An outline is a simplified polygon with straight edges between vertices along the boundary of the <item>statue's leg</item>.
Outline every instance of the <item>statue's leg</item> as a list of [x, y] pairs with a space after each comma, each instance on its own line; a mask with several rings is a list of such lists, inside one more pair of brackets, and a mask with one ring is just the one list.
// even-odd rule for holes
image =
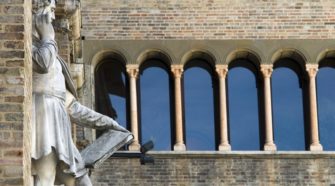
[[32, 162], [35, 170], [36, 171], [36, 175], [34, 177], [34, 185], [37, 186], [53, 186], [54, 184], [56, 172], [57, 160], [56, 154], [53, 152], [51, 152], [51, 153], [37, 160], [33, 160]]
[[[66, 186], [92, 186], [92, 184], [90, 179], [87, 173], [83, 176], [78, 178], [76, 178], [72, 175], [64, 173], [61, 168], [57, 168], [57, 180], [58, 180]], [[60, 167], [62, 167], [61, 165]]]
[[57, 169], [57, 175], [56, 173], [57, 179], [58, 181], [66, 186], [75, 186], [75, 179], [74, 175], [64, 173], [63, 170], [68, 168], [66, 166], [63, 162], [62, 162], [58, 164]]

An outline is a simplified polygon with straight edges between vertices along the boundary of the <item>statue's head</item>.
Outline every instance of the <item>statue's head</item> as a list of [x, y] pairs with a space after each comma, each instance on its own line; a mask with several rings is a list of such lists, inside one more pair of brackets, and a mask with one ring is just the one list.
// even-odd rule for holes
[[[34, 18], [36, 18], [37, 16], [46, 15], [47, 15], [48, 19], [50, 23], [54, 20], [55, 20], [55, 12], [57, 1], [58, 0], [37, 0], [36, 5], [37, 3], [37, 10], [34, 15]], [[33, 24], [33, 35], [38, 38], [39, 38], [39, 36], [36, 30], [35, 25], [35, 19], [34, 19]]]

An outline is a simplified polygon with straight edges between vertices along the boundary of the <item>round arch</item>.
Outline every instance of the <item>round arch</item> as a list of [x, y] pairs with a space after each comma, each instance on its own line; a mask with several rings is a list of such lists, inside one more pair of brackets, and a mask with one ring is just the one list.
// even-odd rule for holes
[[208, 50], [198, 49], [193, 49], [193, 50], [186, 52], [183, 56], [181, 60], [181, 64], [185, 66], [187, 63], [195, 59], [200, 59], [206, 61], [210, 66], [210, 67], [214, 69], [217, 61], [217, 57], [209, 51]]
[[319, 65], [320, 67], [323, 66], [333, 66], [334, 68], [335, 64], [330, 64], [332, 63], [328, 60], [326, 59], [335, 59], [335, 49], [327, 49], [323, 51], [318, 55], [318, 56], [316, 60], [316, 61]]
[[126, 65], [129, 60], [130, 62], [129, 58], [126, 57], [125, 53], [121, 52], [117, 50], [111, 49], [107, 50], [103, 50], [99, 52], [96, 53], [93, 57], [91, 61], [91, 64], [93, 71], [97, 68], [100, 63], [108, 59], [113, 59], [119, 61], [124, 65]]
[[229, 53], [226, 58], [226, 60], [225, 60], [228, 65], [232, 62], [238, 59], [246, 59], [252, 62], [255, 66], [259, 66], [262, 62], [262, 60], [259, 54], [254, 51], [250, 49], [244, 48], [240, 48], [242, 49], [236, 49], [230, 52]]
[[138, 65], [140, 66], [145, 62], [152, 59], [160, 60], [162, 62], [166, 65], [169, 66], [172, 64], [172, 59], [170, 55], [166, 52], [160, 49], [146, 49], [137, 56], [136, 60], [136, 64], [140, 64]]

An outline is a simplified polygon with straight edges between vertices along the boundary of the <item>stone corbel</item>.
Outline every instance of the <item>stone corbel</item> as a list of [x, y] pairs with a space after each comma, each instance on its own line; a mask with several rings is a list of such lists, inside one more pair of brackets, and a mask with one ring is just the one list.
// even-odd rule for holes
[[80, 5], [80, 4], [79, 0], [58, 0], [57, 2], [56, 15], [58, 16], [70, 18], [76, 12]]

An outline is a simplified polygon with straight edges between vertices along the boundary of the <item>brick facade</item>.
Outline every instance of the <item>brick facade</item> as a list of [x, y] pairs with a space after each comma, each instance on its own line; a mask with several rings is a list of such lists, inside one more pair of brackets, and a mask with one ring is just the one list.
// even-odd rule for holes
[[266, 186], [271, 185], [330, 185], [335, 183], [335, 170], [334, 155], [318, 154], [320, 155], [286, 153], [276, 154], [241, 153], [227, 154], [188, 153], [173, 154], [155, 154], [155, 164], [141, 165], [138, 159], [120, 158], [112, 158], [105, 162], [102, 167], [93, 172], [95, 184], [95, 186], [130, 185], [181, 185], [185, 186], [192, 185], [233, 185], [237, 186], [244, 185], [262, 185]]
[[30, 160], [30, 129], [31, 97], [32, 93], [31, 86], [32, 65], [31, 60], [31, 0], [2, 0], [0, 3], [0, 113], [0, 185], [31, 185]]
[[[328, 43], [335, 38], [335, 0], [251, 0], [185, 0], [181, 1], [169, 0], [146, 0], [142, 1], [106, 0], [83, 0], [81, 5], [82, 25], [81, 35], [83, 39], [92, 41], [111, 40], [117, 44], [116, 40], [126, 40], [130, 43], [135, 40], [157, 40], [164, 45], [164, 40], [188, 40], [191, 44], [193, 40], [240, 40], [243, 46], [247, 46], [255, 40], [307, 40], [312, 39], [321, 40], [326, 39]], [[276, 185], [287, 184], [308, 185], [335, 184], [335, 172], [334, 156], [333, 152], [317, 153], [302, 152], [282, 153], [219, 153], [215, 152], [207, 153], [181, 153], [167, 152], [153, 154], [157, 160], [155, 165], [140, 165], [138, 159], [124, 158], [111, 158], [100, 168], [93, 172], [94, 185], [229, 185]], [[31, 18], [32, 0], [0, 0], [0, 185], [32, 185], [30, 169], [30, 133], [31, 93]], [[75, 60], [81, 57], [79, 47], [75, 48], [74, 41], [68, 41], [76, 34], [70, 33], [56, 33], [57, 41], [60, 47], [60, 55], [69, 63], [74, 63], [78, 66], [84, 66], [81, 61], [89, 61], [89, 59]], [[60, 0], [63, 9], [58, 12], [58, 19], [71, 19], [65, 8], [66, 2], [76, 2], [72, 0]], [[88, 134], [79, 126], [75, 131], [80, 142], [84, 143]], [[84, 103], [93, 107], [94, 103], [84, 101], [93, 98], [80, 90]], [[85, 73], [91, 73], [91, 67], [85, 62]], [[83, 85], [92, 89], [91, 79]], [[133, 55], [129, 63], [136, 63]], [[71, 23], [70, 29], [74, 30], [72, 25], [81, 25]], [[199, 46], [208, 47], [201, 42]], [[75, 23], [81, 22], [78, 18]]]
[[[171, 58], [173, 64], [182, 63], [184, 54], [199, 48], [218, 55], [216, 63], [225, 63], [229, 62], [231, 51], [243, 49], [249, 49], [259, 54], [268, 51], [268, 55], [260, 55], [261, 63], [271, 63], [275, 52], [289, 48], [307, 54], [306, 63], [317, 63], [323, 51], [334, 50], [335, 28], [335, 2], [331, 0], [282, 0], [237, 0], [185, 0], [181, 1], [169, 0], [146, 0], [142, 1], [104, 0], [84, 0], [81, 7], [82, 19], [83, 55], [83, 59], [85, 66], [85, 81], [83, 97], [84, 104], [94, 107], [94, 100], [91, 94], [94, 87], [91, 77], [98, 58], [116, 51], [124, 55], [128, 64], [141, 63], [141, 55], [146, 56], [144, 52], [153, 49], [166, 52]], [[157, 159], [155, 165], [140, 165], [138, 159], [114, 157], [106, 161], [104, 165], [94, 171], [92, 175], [95, 185], [101, 186], [114, 185], [292, 185], [325, 185], [334, 184], [335, 180], [334, 173], [335, 167], [333, 163], [334, 156], [332, 152], [317, 153], [305, 152], [232, 152], [224, 153], [213, 152], [207, 153], [179, 152], [154, 152], [153, 156]], [[320, 49], [312, 50], [309, 44], [305, 45], [304, 42], [314, 42], [310, 39], [318, 40]], [[243, 52], [232, 56], [243, 56]], [[171, 42], [180, 42], [171, 46]]]
[[169, 0], [157, 0], [133, 1], [129, 2], [121, 0], [110, 1], [108, 0], [87, 0], [82, 2], [82, 34], [86, 39], [119, 40], [139, 40], [148, 39], [152, 40], [163, 39], [238, 39], [326, 39], [334, 38], [335, 32], [335, 2], [332, 0], [285, 0], [281, 1], [275, 0], [255, 0], [251, 1], [247, 0], [205, 0], [185, 0], [181, 1]]

